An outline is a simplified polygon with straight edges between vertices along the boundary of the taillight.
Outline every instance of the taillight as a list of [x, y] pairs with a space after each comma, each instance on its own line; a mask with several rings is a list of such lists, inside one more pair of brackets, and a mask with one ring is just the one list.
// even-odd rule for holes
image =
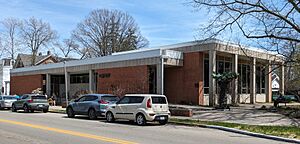
[[97, 101], [101, 104], [107, 104], [109, 103], [104, 100], [99, 100], [101, 101]]
[[28, 104], [29, 103], [33, 102], [33, 100], [27, 100]]
[[147, 106], [146, 104], [147, 108], [151, 108], [152, 106], [151, 102], [151, 98], [150, 97], [147, 101]]

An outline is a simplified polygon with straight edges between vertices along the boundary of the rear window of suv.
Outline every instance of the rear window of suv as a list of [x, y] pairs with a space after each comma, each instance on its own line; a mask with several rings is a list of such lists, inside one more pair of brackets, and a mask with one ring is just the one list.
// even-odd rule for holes
[[46, 99], [46, 97], [44, 96], [32, 96], [32, 99]]
[[120, 99], [116, 96], [102, 96], [101, 99], [105, 101], [111, 102], [115, 102], [119, 100]]
[[151, 97], [152, 99], [152, 103], [155, 104], [166, 104], [167, 102], [165, 97], [157, 97], [153, 96]]
[[16, 100], [18, 98], [11, 96], [6, 96], [8, 97], [3, 97], [4, 100]]

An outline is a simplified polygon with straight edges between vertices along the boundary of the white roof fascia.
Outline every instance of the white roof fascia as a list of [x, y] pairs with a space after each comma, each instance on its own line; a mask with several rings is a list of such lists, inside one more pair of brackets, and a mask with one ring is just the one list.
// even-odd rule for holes
[[58, 68], [63, 68], [64, 66], [64, 62], [66, 67], [80, 66], [85, 65], [98, 64], [111, 62], [124, 61], [131, 60], [148, 58], [159, 57], [163, 54], [162, 53], [160, 49], [152, 49], [154, 50], [142, 51], [135, 52], [119, 55], [112, 55], [103, 57], [93, 58], [83, 60], [79, 60], [69, 61], [57, 63], [47, 64], [35, 66], [21, 68], [13, 69], [12, 68], [11, 73], [16, 73], [32, 71], [38, 70], [42, 70]]

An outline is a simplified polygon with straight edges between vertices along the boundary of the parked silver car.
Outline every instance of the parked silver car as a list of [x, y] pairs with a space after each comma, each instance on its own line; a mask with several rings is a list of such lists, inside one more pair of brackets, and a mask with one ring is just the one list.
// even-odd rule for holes
[[0, 99], [0, 109], [9, 108], [9, 109], [12, 107], [12, 103], [15, 101], [17, 101], [17, 97], [13, 96], [2, 96], [1, 94]]
[[45, 95], [33, 94], [24, 94], [20, 99], [12, 103], [12, 112], [16, 112], [21, 109], [25, 111], [23, 112], [34, 112], [35, 110], [39, 110], [45, 112], [43, 113], [47, 113], [49, 108], [49, 105]]
[[108, 105], [109, 104], [114, 103], [120, 99], [116, 96], [108, 94], [86, 94], [79, 98], [69, 104], [66, 110], [67, 112], [68, 117], [71, 118], [75, 117], [75, 115], [88, 115], [89, 119], [95, 119], [99, 116], [105, 116], [106, 109]]

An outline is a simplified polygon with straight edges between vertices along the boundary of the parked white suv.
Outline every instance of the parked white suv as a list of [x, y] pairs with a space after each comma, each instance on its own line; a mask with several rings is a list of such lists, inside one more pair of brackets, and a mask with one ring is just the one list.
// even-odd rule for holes
[[113, 122], [117, 119], [122, 119], [131, 120], [135, 121], [138, 125], [145, 125], [147, 121], [157, 121], [161, 124], [163, 125], [167, 123], [170, 117], [170, 113], [166, 96], [162, 95], [148, 94], [127, 94], [117, 102], [114, 104], [109, 105], [106, 114], [106, 120], [109, 122]]

